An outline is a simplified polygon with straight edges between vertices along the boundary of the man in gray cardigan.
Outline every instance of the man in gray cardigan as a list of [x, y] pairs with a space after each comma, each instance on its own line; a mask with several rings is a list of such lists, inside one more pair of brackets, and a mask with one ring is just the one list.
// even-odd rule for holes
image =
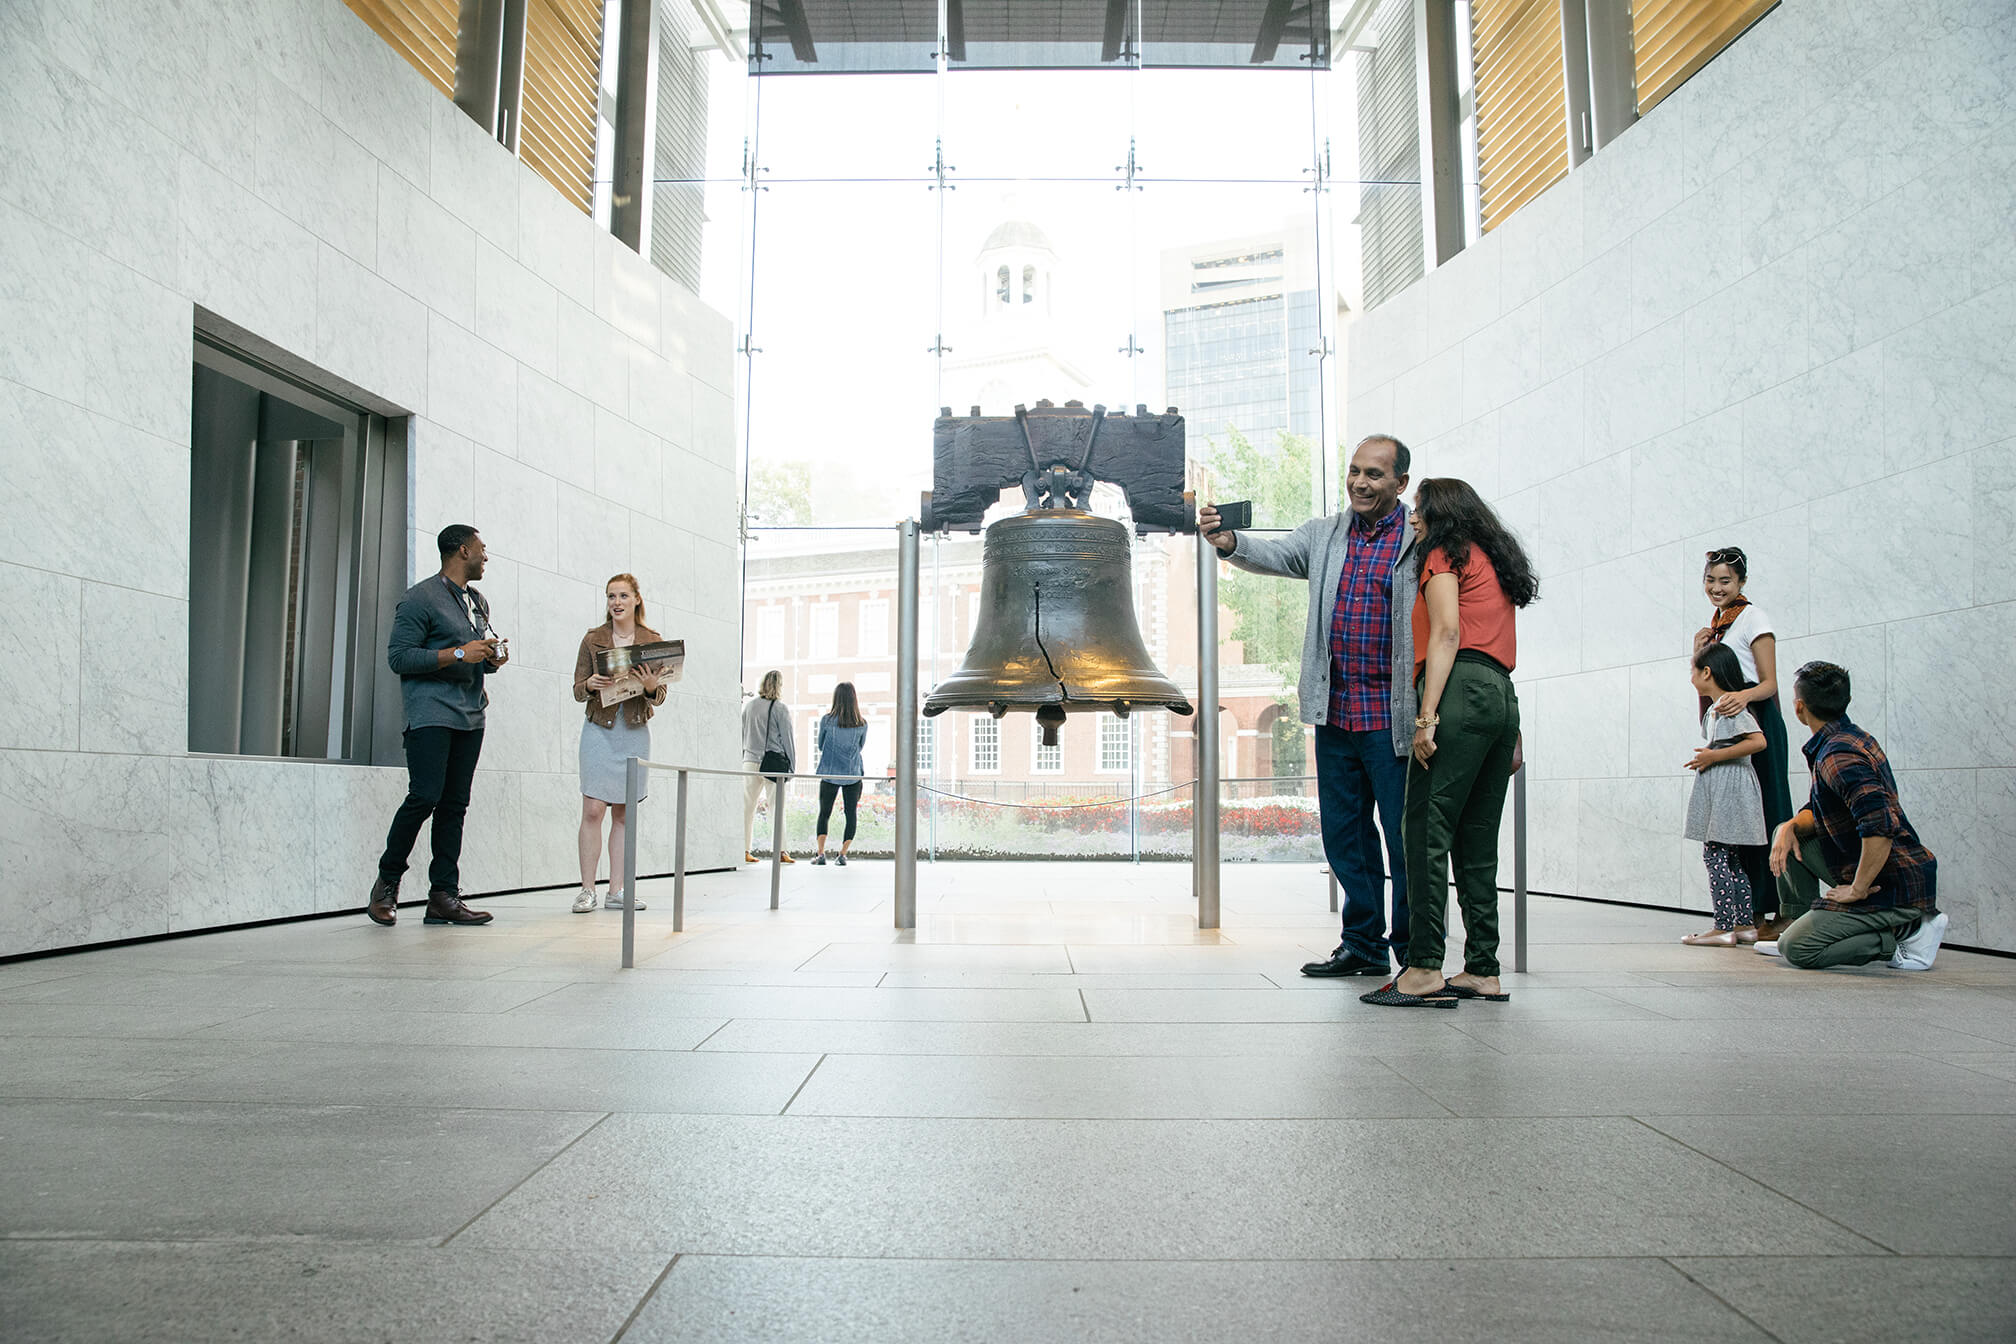
[[[1281, 541], [1218, 530], [1218, 514], [1208, 506], [1200, 511], [1200, 526], [1223, 557], [1247, 572], [1308, 580], [1310, 601], [1298, 690], [1301, 722], [1313, 724], [1323, 850], [1344, 892], [1341, 943], [1328, 959], [1301, 967], [1311, 977], [1389, 975], [1389, 952], [1404, 956], [1409, 928], [1401, 828], [1407, 762], [1416, 716], [1411, 618], [1420, 561], [1401, 495], [1408, 481], [1411, 453], [1399, 440], [1383, 433], [1358, 443], [1347, 472], [1348, 511], [1306, 522]], [[1385, 836], [1387, 860], [1382, 869], [1374, 807]], [[1390, 938], [1386, 918], [1389, 870], [1391, 901]]]

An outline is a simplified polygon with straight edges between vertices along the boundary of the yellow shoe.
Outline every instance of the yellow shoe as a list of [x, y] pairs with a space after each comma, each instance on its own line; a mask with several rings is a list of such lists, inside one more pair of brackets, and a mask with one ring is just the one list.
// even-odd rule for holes
[[744, 862], [753, 865], [759, 861], [752, 853], [745, 851]]
[[780, 856], [780, 862], [784, 864], [792, 864], [796, 862], [794, 858], [789, 853], [785, 853]]

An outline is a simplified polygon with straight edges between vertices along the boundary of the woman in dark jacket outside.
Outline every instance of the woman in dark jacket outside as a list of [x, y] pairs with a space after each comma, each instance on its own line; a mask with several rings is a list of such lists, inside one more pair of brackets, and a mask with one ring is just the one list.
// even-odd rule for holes
[[[1423, 558], [1413, 621], [1419, 708], [1402, 815], [1410, 920], [1403, 972], [1392, 983], [1360, 998], [1373, 1005], [1454, 1007], [1459, 999], [1509, 1000], [1499, 985], [1497, 906], [1498, 833], [1508, 784], [1517, 759], [1521, 717], [1510, 674], [1516, 663], [1516, 612], [1537, 597], [1538, 582], [1523, 548], [1468, 483], [1454, 478], [1430, 478], [1420, 484], [1411, 520]], [[1446, 980], [1442, 973], [1451, 859], [1465, 931], [1465, 971]]]
[[836, 796], [843, 801], [845, 828], [835, 862], [839, 867], [847, 865], [847, 851], [857, 831], [857, 808], [862, 789], [862, 750], [867, 732], [866, 722], [859, 710], [855, 688], [851, 682], [840, 682], [835, 689], [831, 711], [821, 718], [817, 732], [816, 769], [820, 779], [815, 866], [825, 865], [829, 821]]
[[603, 816], [610, 815], [608, 847], [610, 877], [606, 904], [609, 909], [621, 909], [626, 895], [635, 901], [635, 894], [618, 890], [626, 825], [625, 780], [628, 757], [650, 758], [649, 720], [666, 695], [665, 685], [648, 667], [638, 670], [644, 693], [605, 707], [597, 693], [613, 684], [613, 679], [596, 671], [594, 658], [597, 651], [655, 642], [661, 637], [644, 624], [644, 605], [635, 577], [625, 572], [612, 577], [605, 586], [606, 622], [586, 632], [579, 646], [573, 684], [574, 698], [586, 706], [579, 751], [582, 809], [578, 843], [582, 887], [571, 909], [578, 914], [593, 911], [597, 905], [596, 879], [601, 855]]

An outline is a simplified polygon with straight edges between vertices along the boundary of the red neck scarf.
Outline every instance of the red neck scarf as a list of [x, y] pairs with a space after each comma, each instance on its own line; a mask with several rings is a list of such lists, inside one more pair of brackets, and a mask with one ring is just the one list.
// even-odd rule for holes
[[1726, 606], [1716, 610], [1711, 619], [1711, 642], [1716, 643], [1722, 642], [1728, 630], [1740, 616], [1742, 610], [1751, 604], [1747, 598], [1739, 595]]

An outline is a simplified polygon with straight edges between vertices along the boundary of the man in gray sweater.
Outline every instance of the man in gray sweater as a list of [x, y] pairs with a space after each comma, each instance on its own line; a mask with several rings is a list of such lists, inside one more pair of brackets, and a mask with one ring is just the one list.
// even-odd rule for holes
[[[1389, 951], [1404, 957], [1409, 933], [1401, 829], [1407, 759], [1415, 727], [1414, 649], [1411, 619], [1421, 561], [1400, 496], [1408, 481], [1410, 450], [1390, 435], [1373, 435], [1357, 444], [1346, 475], [1348, 510], [1303, 523], [1280, 541], [1218, 530], [1218, 514], [1208, 506], [1200, 511], [1200, 526], [1214, 547], [1235, 566], [1253, 573], [1305, 579], [1309, 586], [1309, 608], [1298, 688], [1301, 722], [1314, 725], [1319, 814], [1326, 857], [1345, 894], [1340, 945], [1327, 959], [1302, 966], [1304, 976], [1389, 975]], [[1382, 866], [1375, 808], [1384, 833], [1387, 863]], [[1390, 936], [1386, 911], [1391, 890]]]
[[397, 607], [388, 640], [388, 665], [401, 679], [409, 789], [391, 824], [366, 908], [371, 920], [386, 927], [396, 923], [399, 884], [421, 827], [432, 817], [432, 858], [425, 924], [477, 925], [489, 922], [493, 915], [467, 907], [459, 892], [459, 864], [464, 820], [483, 737], [487, 677], [508, 663], [508, 648], [490, 627], [488, 603], [471, 584], [482, 575], [488, 553], [475, 527], [455, 523], [437, 534], [441, 571], [407, 590]]

